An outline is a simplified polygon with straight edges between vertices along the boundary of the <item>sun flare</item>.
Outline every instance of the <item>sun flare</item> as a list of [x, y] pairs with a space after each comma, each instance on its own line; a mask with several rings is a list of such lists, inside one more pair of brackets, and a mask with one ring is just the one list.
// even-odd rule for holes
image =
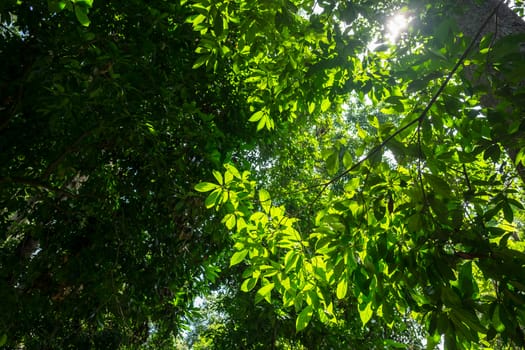
[[408, 17], [404, 14], [396, 14], [388, 20], [386, 25], [387, 37], [391, 42], [396, 42], [402, 32], [406, 30], [412, 18]]

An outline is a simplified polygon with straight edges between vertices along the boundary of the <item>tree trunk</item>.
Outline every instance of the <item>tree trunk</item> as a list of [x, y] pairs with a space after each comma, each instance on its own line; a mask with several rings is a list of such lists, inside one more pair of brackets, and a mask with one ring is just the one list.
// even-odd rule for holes
[[[514, 164], [519, 151], [525, 146], [525, 109], [519, 101], [523, 101], [524, 95], [525, 79], [510, 81], [493, 66], [493, 62], [489, 62], [492, 56], [488, 55], [486, 74], [481, 76], [475, 74], [476, 67], [470, 66], [464, 68], [463, 73], [474, 89], [481, 92], [481, 106], [488, 109], [489, 121], [493, 131], [493, 138], [501, 144]], [[478, 38], [478, 45], [481, 38], [488, 34], [493, 34], [491, 47], [502, 39], [518, 34], [525, 34], [525, 21], [500, 0], [486, 0], [481, 2], [474, 0], [454, 1], [455, 5], [452, 13], [455, 18], [460, 29], [467, 37], [473, 38], [487, 18], [497, 6], [497, 12], [490, 20]], [[525, 184], [525, 167], [517, 163], [516, 171]], [[516, 44], [516, 52], [525, 53], [525, 41]], [[520, 127], [515, 133], [509, 134], [509, 128], [519, 122]], [[506, 90], [501, 92], [502, 87]]]

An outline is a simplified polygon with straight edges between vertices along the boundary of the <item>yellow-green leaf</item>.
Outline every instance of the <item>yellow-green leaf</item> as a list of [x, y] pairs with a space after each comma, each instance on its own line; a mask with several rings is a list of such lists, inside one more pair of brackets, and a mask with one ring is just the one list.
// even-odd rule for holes
[[308, 106], [308, 111], [311, 115], [315, 110], [316, 105], [315, 102], [310, 102]]
[[233, 174], [231, 172], [227, 171], [226, 171], [224, 175], [224, 182], [226, 185], [230, 183], [233, 179]]
[[268, 302], [270, 303], [271, 301], [271, 292], [273, 289], [275, 285], [274, 283], [269, 283], [264, 286], [260, 288], [257, 292], [256, 297], [256, 303], [264, 299]]
[[230, 213], [231, 214], [228, 214], [223, 218], [222, 223], [224, 223], [228, 230], [230, 230], [234, 228], [236, 223], [236, 219], [235, 215]]
[[348, 287], [348, 283], [346, 279], [347, 278], [343, 278], [338, 284], [337, 286], [336, 295], [338, 299], [342, 299], [346, 296]]
[[261, 110], [256, 112], [250, 117], [249, 121], [251, 122], [255, 122], [258, 121], [264, 116], [264, 112]]
[[220, 185], [223, 185], [223, 179], [222, 175], [219, 171], [213, 170], [213, 174], [216, 179]]
[[259, 189], [259, 199], [262, 207], [265, 213], [269, 213], [270, 212], [271, 202], [270, 194], [265, 189], [261, 189], [260, 191]]
[[230, 266], [233, 266], [242, 262], [248, 253], [248, 251], [249, 250], [245, 249], [234, 253], [231, 258], [230, 261]]
[[213, 190], [219, 187], [219, 186], [213, 183], [206, 182], [202, 182], [195, 185], [195, 190], [199, 192], [208, 192]]
[[222, 192], [220, 189], [216, 189], [215, 191], [211, 192], [208, 196], [205, 201], [205, 205], [207, 209], [209, 209], [213, 207], [217, 204], [217, 199], [218, 201], [219, 196], [221, 196]]
[[321, 104], [321, 111], [324, 112], [330, 108], [331, 104], [330, 100], [328, 99], [324, 99]]
[[373, 315], [372, 304], [371, 302], [368, 302], [364, 308], [362, 303], [359, 307], [359, 312], [362, 323], [365, 325], [368, 323], [372, 316]]
[[300, 331], [306, 328], [306, 327], [309, 323], [312, 317], [313, 313], [313, 309], [311, 305], [307, 305], [301, 312], [298, 316], [296, 320], [296, 331]]
[[240, 173], [233, 165], [229, 164], [225, 164], [224, 166], [228, 172], [229, 172], [236, 178], [241, 179], [241, 175]]
[[246, 292], [248, 292], [254, 288], [257, 282], [257, 278], [253, 277], [249, 278], [244, 281], [243, 282], [241, 286], [241, 291]]
[[267, 116], [263, 116], [259, 121], [257, 127], [257, 131], [259, 131], [263, 129], [266, 126], [267, 122]]

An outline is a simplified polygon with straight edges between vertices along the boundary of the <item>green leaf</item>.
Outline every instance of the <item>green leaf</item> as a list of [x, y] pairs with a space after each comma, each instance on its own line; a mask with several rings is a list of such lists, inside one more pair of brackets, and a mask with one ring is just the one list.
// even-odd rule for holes
[[514, 219], [514, 213], [512, 209], [507, 201], [504, 201], [502, 207], [505, 220], [509, 222], [510, 223], [512, 223]]
[[236, 178], [240, 180], [242, 179], [240, 172], [232, 165], [230, 164], [225, 164], [224, 166], [227, 170], [229, 172]]
[[373, 314], [372, 306], [372, 302], [370, 300], [363, 308], [363, 304], [359, 305], [359, 314], [364, 327], [370, 320]]
[[312, 317], [313, 313], [313, 309], [311, 305], [307, 305], [301, 312], [298, 316], [296, 320], [296, 328], [297, 332], [301, 331], [306, 328], [310, 321]]
[[243, 281], [242, 285], [241, 286], [241, 291], [246, 292], [248, 292], [252, 290], [256, 285], [258, 279], [254, 277], [252, 277]]
[[260, 191], [259, 189], [259, 200], [263, 209], [265, 213], [269, 213], [270, 212], [271, 202], [270, 194], [265, 189], [261, 189]]
[[415, 213], [408, 218], [407, 222], [407, 226], [410, 233], [413, 233], [418, 231], [423, 228], [423, 224], [422, 217], [420, 213]]
[[489, 158], [495, 163], [499, 161], [501, 154], [501, 150], [498, 144], [494, 144], [485, 150], [483, 158], [486, 160]]
[[246, 256], [248, 253], [248, 249], [245, 249], [234, 253], [231, 258], [230, 261], [230, 267], [238, 264], [243, 261]]
[[514, 164], [517, 166], [521, 164], [521, 165], [525, 165], [525, 148], [521, 148], [517, 155], [516, 156], [515, 161], [514, 159]]
[[[263, 115], [259, 121], [257, 127], [257, 131], [259, 131], [263, 129], [264, 127], [268, 125], [268, 117], [267, 115]], [[269, 129], [270, 129], [269, 125], [268, 128]]]
[[185, 20], [185, 23], [192, 23], [193, 27], [195, 28], [200, 24], [206, 20], [206, 16], [202, 14], [196, 14], [189, 17]]
[[262, 117], [263, 119], [264, 113], [261, 109], [260, 111], [255, 112], [249, 119], [250, 122], [255, 122], [261, 120]]
[[326, 163], [327, 171], [329, 175], [334, 175], [339, 169], [339, 156], [338, 152], [335, 151], [327, 158]]
[[451, 190], [449, 185], [445, 180], [440, 177], [436, 176], [432, 174], [426, 173], [424, 176], [426, 180], [429, 184], [431, 188], [431, 190], [435, 192], [436, 194], [441, 196], [444, 197], [449, 197], [450, 195]]
[[207, 182], [202, 182], [195, 185], [195, 190], [199, 192], [208, 192], [213, 190], [219, 187], [218, 185], [213, 183]]
[[345, 151], [343, 157], [343, 165], [345, 169], [346, 169], [350, 168], [353, 164], [353, 160], [351, 154], [347, 151]]
[[199, 57], [198, 57], [194, 64], [193, 63], [192, 69], [196, 69], [206, 64], [207, 64], [209, 57], [208, 55], [203, 55]]
[[338, 299], [342, 299], [346, 296], [348, 288], [348, 283], [345, 277], [338, 283], [336, 291], [336, 295]]
[[223, 185], [224, 184], [222, 175], [219, 171], [213, 170], [213, 174], [216, 179], [220, 185]]
[[92, 7], [93, 3], [93, 0], [71, 0], [75, 5], [79, 5], [84, 6], [89, 8]]
[[221, 189], [217, 189], [208, 195], [208, 196], [205, 201], [205, 206], [208, 210], [209, 209], [217, 205], [218, 200], [222, 194], [222, 190]]
[[469, 261], [463, 264], [460, 269], [458, 279], [459, 284], [461, 293], [467, 298], [470, 298], [474, 292], [474, 284], [472, 272], [472, 263]]
[[428, 350], [434, 350], [438, 345], [441, 341], [441, 335], [438, 333], [432, 335], [428, 334], [426, 338], [427, 345], [426, 348]]
[[236, 217], [235, 215], [230, 213], [231, 214], [228, 214], [223, 218], [222, 223], [224, 223], [228, 230], [230, 230], [234, 228], [236, 224]]
[[456, 337], [454, 332], [449, 332], [445, 334], [444, 341], [445, 349], [449, 350], [454, 350], [458, 349], [458, 346], [456, 341]]
[[216, 266], [210, 265], [205, 265], [205, 275], [207, 279], [213, 283], [214, 283], [218, 276], [219, 276], [220, 268]]
[[316, 105], [315, 102], [310, 102], [308, 105], [308, 111], [311, 115], [315, 110]]
[[85, 6], [81, 6], [75, 5], [74, 8], [75, 14], [77, 19], [80, 23], [82, 25], [86, 27], [90, 25], [90, 21], [87, 15], [87, 14], [89, 10]]
[[330, 108], [331, 104], [330, 100], [326, 98], [326, 99], [323, 100], [321, 104], [321, 111], [324, 112]]
[[225, 185], [227, 185], [232, 181], [234, 176], [233, 175], [231, 172], [227, 171], [226, 171], [224, 175], [224, 181]]
[[506, 328], [504, 324], [501, 320], [501, 314], [499, 313], [503, 312], [500, 306], [501, 305], [496, 305], [492, 317], [492, 324], [495, 330], [499, 333], [503, 332], [505, 329]]
[[66, 6], [66, 2], [62, 0], [48, 0], [48, 8], [50, 12], [60, 13]]
[[295, 268], [298, 262], [299, 258], [299, 254], [293, 250], [289, 250], [286, 254], [284, 260], [285, 269], [285, 273], [288, 273]]
[[8, 336], [7, 338], [7, 334], [4, 333], [0, 338], [0, 346], [4, 346], [6, 344]]
[[268, 283], [268, 284], [262, 287], [257, 291], [256, 296], [256, 300], [255, 302], [257, 303], [264, 299], [265, 300], [269, 303], [271, 302], [271, 292], [273, 289], [275, 285], [274, 283]]
[[467, 325], [468, 329], [482, 334], [487, 331], [481, 323], [474, 310], [469, 310], [462, 308], [457, 308], [450, 313], [452, 316], [466, 325]]

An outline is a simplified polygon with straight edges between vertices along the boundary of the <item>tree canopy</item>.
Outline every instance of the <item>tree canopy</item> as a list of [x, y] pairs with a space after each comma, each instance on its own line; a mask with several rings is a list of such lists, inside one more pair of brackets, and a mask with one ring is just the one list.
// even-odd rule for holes
[[[191, 0], [173, 1], [11, 0], [0, 3], [0, 294], [4, 304], [0, 327], [0, 345], [9, 348], [184, 348], [183, 342], [194, 348], [300, 349], [345, 348], [435, 348], [442, 340], [446, 349], [525, 347], [525, 302], [524, 203], [525, 159], [524, 86], [525, 76], [523, 1], [429, 1]], [[398, 15], [409, 26], [395, 38], [387, 32], [387, 22]], [[200, 310], [193, 302], [204, 299]]]

